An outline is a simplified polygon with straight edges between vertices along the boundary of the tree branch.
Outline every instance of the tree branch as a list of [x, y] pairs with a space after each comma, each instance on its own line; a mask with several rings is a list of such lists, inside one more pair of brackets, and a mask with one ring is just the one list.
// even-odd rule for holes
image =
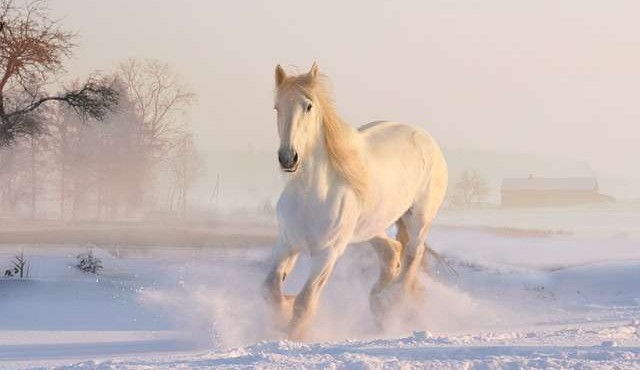
[[35, 99], [29, 104], [22, 108], [6, 114], [0, 115], [0, 146], [13, 142], [17, 136], [30, 135], [38, 131], [41, 122], [33, 115], [40, 107], [49, 102], [57, 101], [68, 106], [84, 120], [91, 119], [102, 121], [112, 112], [116, 111], [119, 99], [119, 92], [107, 80], [92, 77], [78, 89], [69, 89], [57, 96], [46, 96]]

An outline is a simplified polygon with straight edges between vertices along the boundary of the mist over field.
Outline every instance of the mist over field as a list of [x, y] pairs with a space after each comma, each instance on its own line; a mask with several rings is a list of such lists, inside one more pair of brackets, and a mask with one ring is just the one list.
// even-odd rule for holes
[[[67, 67], [81, 76], [95, 69], [112, 70], [115, 62], [132, 57], [161, 59], [171, 65], [198, 96], [198, 103], [189, 112], [197, 143], [207, 162], [199, 203], [205, 202], [219, 174], [227, 196], [263, 198], [267, 196], [252, 189], [255, 172], [275, 183], [277, 138], [272, 107], [273, 69], [277, 63], [305, 72], [314, 60], [331, 79], [339, 111], [350, 124], [358, 126], [374, 120], [388, 119], [415, 124], [429, 130], [451, 156], [454, 174], [466, 168], [509, 168], [513, 175], [491, 174], [491, 180], [498, 185], [503, 176], [594, 176], [599, 178], [604, 191], [618, 198], [639, 198], [640, 179], [633, 158], [638, 157], [640, 111], [636, 102], [640, 77], [636, 67], [640, 58], [635, 17], [639, 5], [628, 1], [615, 1], [604, 4], [571, 0], [561, 3], [545, 1], [525, 4], [496, 1], [481, 5], [458, 1], [407, 2], [403, 3], [369, 2], [364, 6], [359, 3], [326, 2], [310, 4], [294, 2], [266, 3], [254, 2], [242, 6], [202, 2], [154, 4], [152, 15], [147, 2], [52, 2], [52, 12], [80, 34], [80, 46]], [[233, 168], [237, 161], [245, 166]], [[561, 163], [562, 173], [554, 168]]]
[[[637, 21], [640, 3], [629, 1], [486, 1], [324, 2], [96, 1], [0, 0], [0, 369], [298, 368], [303, 369], [456, 368], [640, 368], [640, 108], [640, 27]], [[369, 294], [381, 273], [381, 264], [368, 242], [349, 245], [329, 279], [306, 338], [292, 341], [274, 319], [260, 287], [271, 268], [271, 251], [278, 237], [277, 200], [292, 175], [284, 172], [278, 154], [280, 141], [274, 108], [275, 68], [279, 63], [288, 74], [307, 73], [315, 61], [328, 80], [338, 113], [353, 128], [381, 119], [411, 124], [429, 132], [441, 147], [448, 166], [448, 189], [427, 240], [432, 251], [418, 267], [417, 283], [423, 294], [412, 304], [399, 299], [382, 326], [373, 312]], [[314, 259], [304, 253], [284, 283], [284, 293], [294, 295], [303, 288]], [[396, 238], [398, 227], [390, 224], [386, 234]]]

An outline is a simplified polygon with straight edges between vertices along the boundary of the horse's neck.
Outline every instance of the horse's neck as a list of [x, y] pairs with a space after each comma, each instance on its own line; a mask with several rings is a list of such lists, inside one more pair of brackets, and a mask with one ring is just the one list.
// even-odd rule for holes
[[[302, 164], [300, 173], [296, 176], [296, 180], [308, 195], [313, 194], [319, 198], [324, 199], [330, 191], [337, 186], [341, 185], [345, 182], [337, 173], [333, 167], [326, 147], [324, 132], [324, 124], [323, 124], [309, 153]], [[346, 126], [346, 130], [353, 130], [350, 126]]]
[[304, 187], [310, 190], [319, 186], [322, 187], [322, 185], [328, 186], [329, 180], [333, 175], [333, 169], [330, 162], [326, 148], [322, 132], [320, 132], [316, 141], [302, 164], [300, 173], [298, 177]]

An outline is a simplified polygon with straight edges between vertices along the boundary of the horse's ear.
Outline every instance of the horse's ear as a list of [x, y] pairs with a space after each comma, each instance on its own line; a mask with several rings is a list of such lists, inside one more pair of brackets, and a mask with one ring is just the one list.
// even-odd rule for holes
[[278, 64], [276, 67], [275, 74], [276, 86], [280, 86], [282, 83], [286, 78], [286, 73], [282, 67]]
[[315, 79], [317, 76], [319, 72], [317, 71], [319, 70], [317, 62], [314, 61], [314, 62], [309, 72], [309, 76], [313, 79]]

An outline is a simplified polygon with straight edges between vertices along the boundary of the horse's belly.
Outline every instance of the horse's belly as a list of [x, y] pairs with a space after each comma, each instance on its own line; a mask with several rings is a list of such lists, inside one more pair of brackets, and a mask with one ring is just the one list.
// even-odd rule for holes
[[364, 242], [369, 240], [378, 235], [383, 231], [389, 226], [389, 219], [370, 219], [366, 220], [361, 220], [359, 224], [354, 233], [352, 241], [354, 243]]
[[395, 194], [377, 198], [360, 214], [354, 234], [354, 242], [361, 242], [369, 240], [374, 237], [379, 235], [396, 222], [411, 206], [413, 198], [410, 194], [398, 190]]

